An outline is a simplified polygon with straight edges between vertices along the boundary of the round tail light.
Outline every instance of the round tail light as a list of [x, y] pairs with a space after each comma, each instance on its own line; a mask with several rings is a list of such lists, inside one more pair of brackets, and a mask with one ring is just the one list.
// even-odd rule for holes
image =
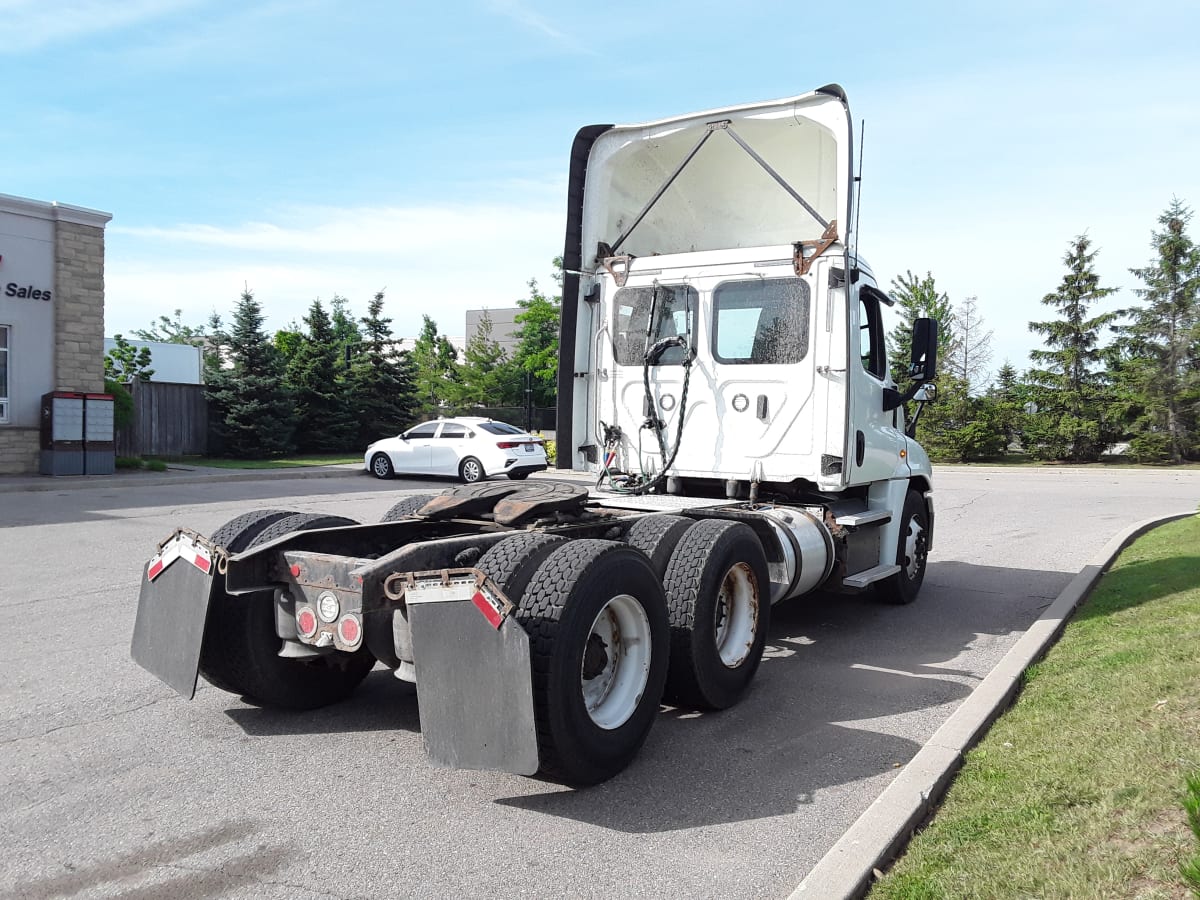
[[318, 620], [315, 612], [310, 606], [301, 606], [296, 613], [296, 620], [297, 630], [300, 636], [307, 639], [314, 636], [318, 628]]
[[338, 626], [338, 633], [342, 644], [349, 647], [357, 646], [360, 642], [362, 638], [362, 633], [361, 624], [356, 616], [349, 614], [345, 614], [340, 620]]

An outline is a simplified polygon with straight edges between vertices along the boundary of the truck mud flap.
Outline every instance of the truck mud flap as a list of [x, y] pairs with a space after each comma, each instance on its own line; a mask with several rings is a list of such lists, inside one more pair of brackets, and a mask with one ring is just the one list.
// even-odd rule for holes
[[446, 767], [503, 771], [532, 776], [539, 768], [531, 682], [529, 640], [523, 628], [510, 616], [512, 606], [494, 584], [473, 568], [407, 575], [402, 589], [410, 623], [422, 735], [426, 753], [434, 763]]
[[131, 648], [132, 659], [189, 700], [194, 696], [208, 610], [215, 591], [219, 589], [217, 576], [218, 556], [211, 546], [198, 535], [180, 530], [161, 545], [157, 554], [147, 563], [141, 586]]

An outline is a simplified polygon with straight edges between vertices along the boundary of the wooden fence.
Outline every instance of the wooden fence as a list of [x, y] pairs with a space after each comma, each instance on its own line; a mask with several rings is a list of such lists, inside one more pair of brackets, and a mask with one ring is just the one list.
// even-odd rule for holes
[[118, 456], [147, 456], [176, 457], [190, 455], [203, 455], [207, 452], [208, 436], [208, 408], [203, 385], [136, 381], [131, 386], [134, 410], [133, 423], [116, 435], [116, 452]]

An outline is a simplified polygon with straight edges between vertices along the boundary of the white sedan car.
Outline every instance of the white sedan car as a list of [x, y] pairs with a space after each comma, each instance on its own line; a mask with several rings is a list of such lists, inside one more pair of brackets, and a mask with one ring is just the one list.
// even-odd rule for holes
[[397, 436], [376, 441], [367, 448], [364, 458], [365, 469], [379, 478], [389, 478], [398, 473], [454, 476], [469, 484], [494, 475], [505, 474], [512, 479], [524, 479], [534, 472], [547, 469], [547, 457], [542, 439], [505, 423], [477, 417], [458, 417], [422, 423]]

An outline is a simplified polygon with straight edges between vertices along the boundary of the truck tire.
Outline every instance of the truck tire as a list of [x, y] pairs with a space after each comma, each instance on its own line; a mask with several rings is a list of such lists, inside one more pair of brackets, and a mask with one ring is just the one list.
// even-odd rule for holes
[[626, 536], [626, 542], [642, 552], [649, 558], [652, 567], [660, 579], [664, 577], [671, 555], [685, 532], [695, 524], [695, 520], [686, 517], [673, 515], [652, 515], [641, 519], [633, 524]]
[[559, 546], [567, 542], [567, 538], [541, 533], [523, 533], [506, 538], [488, 549], [474, 566], [487, 574], [501, 589], [514, 605], [519, 605], [519, 599], [524, 593], [534, 573], [547, 556]]
[[[306, 660], [286, 659], [278, 656], [282, 643], [275, 630], [274, 593], [270, 591], [234, 596], [222, 592], [214, 597], [209, 610], [200, 662], [200, 674], [211, 684], [257, 705], [295, 710], [315, 709], [344, 699], [358, 686], [375, 664], [374, 657], [363, 647], [351, 654], [337, 653]], [[317, 514], [289, 513], [269, 522], [266, 528], [249, 527], [255, 532], [248, 540], [244, 534], [237, 536], [248, 546], [256, 546], [291, 532], [356, 523], [343, 517]]]
[[392, 506], [384, 515], [380, 521], [385, 523], [392, 522], [411, 517], [427, 503], [437, 495], [431, 494], [417, 494], [402, 499]]
[[249, 543], [249, 547], [256, 547], [293, 532], [315, 530], [347, 525], [359, 525], [358, 521], [342, 516], [315, 513], [294, 513], [273, 522], [259, 532]]
[[595, 784], [616, 775], [628, 765], [643, 744], [657, 715], [668, 668], [669, 629], [661, 584], [643, 554], [621, 543], [589, 539], [569, 541], [556, 547], [539, 567], [519, 599], [517, 617], [529, 636], [533, 695], [541, 776], [576, 786]]
[[216, 530], [210, 538], [211, 542], [226, 549], [231, 553], [238, 553], [248, 548], [252, 540], [264, 529], [278, 520], [295, 514], [294, 511], [274, 510], [256, 510], [241, 515], [227, 522]]
[[902, 515], [895, 562], [901, 567], [900, 572], [877, 584], [878, 594], [887, 602], [899, 605], [911, 603], [916, 599], [922, 585], [927, 563], [928, 511], [924, 497], [916, 490], [909, 490], [906, 495]]
[[736, 703], [756, 672], [762, 656], [769, 623], [769, 574], [764, 551], [752, 528], [742, 523], [710, 518], [696, 523], [683, 535], [671, 557], [664, 579], [671, 629], [670, 669], [666, 691], [667, 703], [693, 708], [724, 709]]

